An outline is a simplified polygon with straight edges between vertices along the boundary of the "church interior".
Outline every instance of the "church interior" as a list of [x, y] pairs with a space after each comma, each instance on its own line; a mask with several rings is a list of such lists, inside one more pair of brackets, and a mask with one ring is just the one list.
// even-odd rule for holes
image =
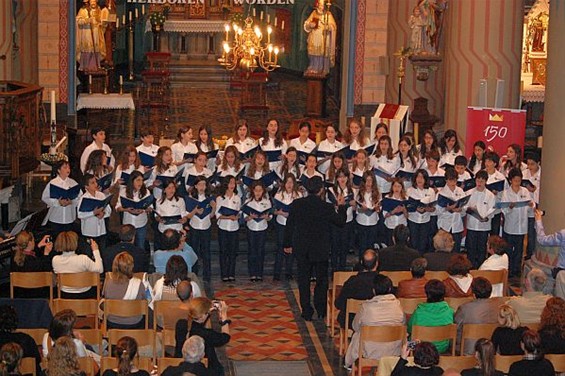
[[[565, 227], [565, 203], [560, 184], [565, 178], [563, 143], [564, 138], [565, 50], [561, 47], [565, 33], [565, 0], [24, 0], [0, 1], [0, 305], [15, 305], [19, 320], [43, 335], [56, 317], [55, 301], [64, 301], [55, 265], [46, 315], [25, 293], [14, 296], [15, 275], [34, 271], [13, 268], [20, 231], [32, 232], [37, 246], [47, 234], [55, 245], [50, 261], [58, 251], [56, 238], [71, 229], [78, 233], [78, 253], [96, 261], [90, 239], [96, 239], [104, 262], [104, 273], [98, 271], [95, 316], [80, 315], [75, 327], [98, 331], [106, 344], [109, 329], [98, 320], [100, 293], [117, 263], [106, 269], [105, 248], [120, 243], [122, 226], [139, 220], [121, 206], [130, 184], [115, 172], [134, 146], [140, 152], [136, 169], [158, 181], [160, 166], [150, 169], [168, 149], [175, 156], [175, 143], [185, 145], [179, 161], [174, 156], [174, 182], [182, 169], [186, 175], [201, 154], [208, 158], [205, 167], [218, 182], [209, 184], [215, 191], [224, 189], [222, 165], [230, 147], [239, 150], [236, 191], [245, 185], [239, 177], [255, 167], [256, 154], [244, 158], [243, 142], [248, 139], [264, 151], [267, 165], [289, 162], [287, 145], [295, 147], [305, 172], [311, 154], [316, 158], [315, 173], [328, 183], [327, 166], [337, 153], [320, 154], [330, 128], [336, 131], [335, 139], [350, 152], [348, 182], [351, 196], [360, 189], [355, 182], [358, 152], [364, 148], [367, 161], [380, 160], [382, 137], [376, 135], [384, 125], [390, 154], [398, 155], [401, 165], [380, 184], [375, 167], [371, 179], [383, 196], [398, 181], [405, 201], [431, 154], [423, 150], [430, 134], [440, 142], [455, 139], [457, 156], [463, 156], [474, 188], [487, 154], [495, 154], [507, 187], [512, 187], [512, 174], [502, 169], [518, 146], [520, 179], [535, 178], [528, 168], [537, 163], [537, 179], [531, 194], [532, 207], [522, 219], [530, 227], [516, 235], [503, 205], [487, 219], [490, 231], [521, 252], [511, 257], [503, 276], [504, 293], [495, 299], [509, 300], [528, 291], [528, 272], [541, 270], [548, 280], [543, 292], [558, 297], [559, 271], [565, 268], [565, 254], [558, 244], [535, 243], [539, 211], [548, 235]], [[275, 211], [263, 232], [260, 278], [249, 269], [257, 256], [251, 252], [256, 230], [238, 214], [235, 273], [224, 278], [224, 233], [218, 213], [206, 230], [193, 224], [193, 211], [179, 227], [189, 240], [180, 242], [198, 258], [192, 268], [203, 294], [212, 300], [212, 330], [221, 333], [229, 327], [230, 342], [212, 349], [219, 359], [204, 357], [210, 373], [195, 374], [240, 376], [293, 374], [299, 376], [367, 374], [390, 375], [401, 352], [391, 361], [369, 359], [367, 354], [350, 364], [348, 344], [359, 338], [349, 326], [340, 328], [334, 304], [345, 282], [363, 263], [363, 234], [368, 225], [354, 219], [345, 232], [348, 243], [340, 265], [336, 267], [334, 242], [325, 264], [326, 278], [293, 263], [283, 246], [286, 219], [279, 221], [280, 211]], [[93, 176], [106, 199], [107, 216], [94, 208], [104, 234], [86, 235], [82, 210], [75, 208], [71, 223], [54, 221], [51, 200], [60, 203], [75, 200], [45, 196], [66, 165], [79, 186]], [[172, 358], [175, 328], [145, 327], [156, 338], [148, 365], [135, 359], [135, 367], [160, 375], [167, 365], [177, 366], [182, 359]], [[150, 274], [167, 275], [163, 264], [160, 274], [153, 255], [164, 245], [161, 216], [142, 207], [147, 224], [142, 225], [148, 262], [142, 282], [150, 290], [156, 288]], [[82, 165], [86, 148], [102, 149], [95, 137], [104, 132], [105, 156], [112, 175], [107, 190], [100, 188], [102, 178]], [[315, 300], [318, 286], [326, 282], [327, 308], [316, 308], [318, 317], [305, 314], [299, 273], [307, 273]], [[378, 213], [377, 237], [367, 244], [380, 250], [396, 246], [396, 230], [384, 213]], [[439, 366], [457, 371], [477, 365], [472, 353], [465, 355], [452, 338], [453, 353], [439, 356]], [[445, 228], [462, 252], [470, 258], [470, 228], [468, 208], [460, 230]], [[413, 166], [409, 180], [393, 177], [404, 165], [400, 144], [408, 139]], [[396, 293], [399, 281], [413, 277], [409, 260], [401, 269], [378, 270], [391, 279]], [[88, 376], [111, 369], [100, 347], [94, 366], [81, 363], [80, 370]], [[280, 182], [263, 186], [263, 194], [276, 206], [276, 191], [284, 192], [287, 174], [277, 174]], [[436, 246], [430, 229], [421, 250], [415, 232], [409, 237], [420, 258]], [[360, 127], [374, 149], [351, 141], [352, 123]], [[303, 172], [292, 179], [306, 197], [310, 177]], [[556, 371], [565, 372], [565, 355], [547, 355]], [[162, 203], [168, 188], [155, 185], [145, 189]], [[443, 170], [457, 170], [457, 160], [443, 160], [446, 151], [438, 149]], [[152, 292], [145, 305], [145, 316], [157, 321]], [[200, 198], [195, 184], [182, 194], [183, 180], [173, 194]], [[406, 212], [393, 224], [412, 229], [412, 213]], [[506, 374], [511, 363], [498, 353], [495, 365]], [[473, 296], [450, 301], [453, 313]], [[150, 150], [151, 165], [143, 164], [140, 148]], [[278, 150], [278, 137], [284, 139], [284, 148], [273, 161], [269, 153]], [[45, 356], [37, 372], [44, 372], [51, 360]], [[280, 256], [291, 263], [281, 275]], [[406, 325], [415, 307], [404, 307]], [[449, 278], [445, 269], [428, 280]], [[488, 257], [485, 234], [481, 261]], [[222, 313], [221, 303], [228, 306], [229, 321]], [[489, 225], [498, 216], [499, 233]], [[274, 120], [277, 140], [268, 130]], [[472, 260], [476, 281], [482, 275]], [[503, 190], [493, 192], [498, 204]], [[236, 142], [242, 127], [248, 133]], [[25, 317], [27, 308], [38, 318]], [[246, 188], [253, 202], [254, 188]], [[209, 238], [196, 240], [193, 232]], [[442, 231], [441, 218], [434, 229]], [[477, 162], [477, 146], [483, 161]], [[182, 140], [190, 132], [192, 140]]]

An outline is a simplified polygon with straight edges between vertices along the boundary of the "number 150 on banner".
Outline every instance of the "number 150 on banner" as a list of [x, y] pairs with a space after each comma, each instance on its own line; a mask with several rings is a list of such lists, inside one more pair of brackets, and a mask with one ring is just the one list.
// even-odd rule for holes
[[519, 144], [523, 150], [525, 138], [526, 111], [522, 110], [484, 108], [472, 107], [468, 107], [467, 112], [467, 124], [465, 144], [465, 155], [471, 156], [473, 152], [473, 145], [476, 141], [481, 140], [490, 148], [497, 152], [500, 156], [506, 154], [507, 149], [510, 144]]

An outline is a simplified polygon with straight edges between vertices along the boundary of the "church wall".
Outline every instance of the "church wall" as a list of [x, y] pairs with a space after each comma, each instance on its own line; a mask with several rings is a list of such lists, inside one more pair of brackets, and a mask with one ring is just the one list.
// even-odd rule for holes
[[12, 6], [11, 1], [0, 1], [0, 56], [4, 57], [0, 61], [0, 80], [7, 80], [12, 78], [12, 68], [13, 64], [12, 55]]
[[60, 59], [59, 42], [61, 31], [59, 24], [59, 19], [60, 5], [59, 1], [47, 0], [37, 0], [38, 12], [39, 16], [38, 23], [39, 36], [38, 34], [38, 53], [39, 57], [38, 64], [38, 76], [39, 84], [45, 88], [43, 92], [43, 99], [47, 100], [51, 90], [55, 90], [58, 102], [63, 102], [59, 89], [60, 77], [59, 73]]

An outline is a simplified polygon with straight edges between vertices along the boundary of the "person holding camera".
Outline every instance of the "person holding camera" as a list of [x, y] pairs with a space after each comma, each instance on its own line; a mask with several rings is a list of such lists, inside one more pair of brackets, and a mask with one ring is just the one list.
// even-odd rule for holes
[[[176, 342], [175, 351], [175, 357], [182, 357], [182, 349], [186, 339], [192, 336], [198, 336], [204, 338], [205, 348], [205, 355], [208, 360], [208, 368], [211, 374], [221, 376], [225, 374], [223, 366], [219, 361], [215, 351], [215, 347], [220, 347], [225, 345], [230, 341], [229, 326], [231, 323], [227, 315], [228, 307], [225, 301], [213, 301], [207, 298], [201, 297], [192, 299], [188, 303], [188, 320], [179, 320], [176, 325], [175, 330], [175, 338]], [[219, 332], [213, 329], [206, 328], [206, 325], [214, 313], [216, 310], [218, 317], [218, 324], [220, 328]]]
[[36, 244], [32, 233], [24, 230], [17, 234], [14, 248], [13, 259], [11, 263], [11, 272], [47, 272], [52, 270], [51, 262], [54, 255], [51, 236], [47, 235], [43, 236], [40, 242]]

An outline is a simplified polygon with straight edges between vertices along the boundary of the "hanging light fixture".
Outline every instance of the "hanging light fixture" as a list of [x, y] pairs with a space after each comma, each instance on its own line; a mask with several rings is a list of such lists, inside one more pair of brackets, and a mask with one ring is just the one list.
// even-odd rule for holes
[[[259, 67], [268, 72], [272, 71], [279, 67], [278, 63], [279, 47], [272, 43], [274, 28], [267, 21], [266, 32], [266, 44], [263, 40], [265, 34], [257, 23], [254, 27], [254, 20], [249, 15], [244, 21], [243, 27], [241, 27], [235, 22], [225, 25], [225, 39], [223, 43], [223, 52], [222, 57], [217, 61], [228, 70], [234, 70], [237, 68], [251, 72]], [[261, 21], [263, 18], [263, 12], [261, 12]], [[266, 17], [270, 22], [270, 15]], [[284, 21], [281, 28], [284, 30]], [[275, 28], [277, 22], [275, 18]], [[232, 36], [230, 39], [230, 32]]]

